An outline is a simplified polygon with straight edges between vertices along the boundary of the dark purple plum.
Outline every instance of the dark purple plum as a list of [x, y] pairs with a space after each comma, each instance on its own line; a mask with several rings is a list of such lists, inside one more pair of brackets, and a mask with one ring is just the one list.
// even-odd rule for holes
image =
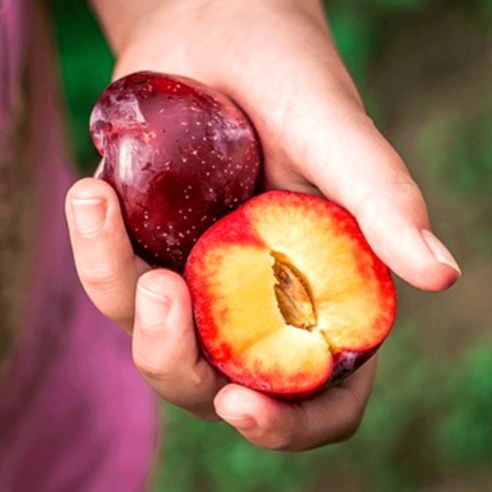
[[261, 151], [254, 129], [245, 114], [230, 100], [220, 93], [200, 83], [185, 77], [140, 71], [113, 82], [99, 97], [91, 115], [90, 130], [95, 145], [103, 158], [103, 169], [100, 177], [113, 186], [119, 197], [126, 226], [136, 253], [151, 264], [182, 271], [189, 252], [200, 235], [216, 221], [253, 196], [257, 187], [260, 169]]

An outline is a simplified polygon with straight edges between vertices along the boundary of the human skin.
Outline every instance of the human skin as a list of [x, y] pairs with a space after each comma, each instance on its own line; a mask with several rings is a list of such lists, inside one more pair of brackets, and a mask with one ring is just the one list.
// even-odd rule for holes
[[[257, 129], [265, 157], [263, 182], [265, 189], [285, 189], [323, 195], [352, 212], [374, 251], [397, 275], [415, 287], [433, 292], [449, 288], [460, 276], [459, 267], [445, 246], [432, 234], [424, 199], [401, 159], [368, 118], [357, 91], [335, 49], [320, 2], [312, 0], [240, 0], [233, 2], [222, 0], [143, 1], [99, 0], [94, 3], [118, 60], [114, 78], [143, 69], [188, 75], [226, 93], [244, 109]], [[255, 445], [270, 449], [299, 451], [347, 439], [357, 430], [369, 397], [377, 363], [374, 357], [343, 383], [315, 397], [295, 403], [283, 402], [228, 382], [214, 372], [200, 354], [194, 333], [189, 294], [185, 281], [175, 273], [151, 268], [133, 254], [113, 189], [100, 180], [84, 179], [74, 185], [67, 196], [67, 216], [75, 261], [82, 284], [100, 311], [132, 333], [134, 362], [160, 397], [206, 420], [224, 419]]]

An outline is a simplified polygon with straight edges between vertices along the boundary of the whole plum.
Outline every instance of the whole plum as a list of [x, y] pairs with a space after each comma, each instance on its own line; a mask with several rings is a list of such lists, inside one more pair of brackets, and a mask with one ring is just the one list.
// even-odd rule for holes
[[149, 263], [182, 271], [189, 252], [200, 235], [216, 221], [236, 208], [256, 193], [260, 171], [261, 151], [253, 126], [243, 112], [229, 99], [217, 91], [189, 78], [150, 72], [138, 72], [117, 80], [102, 92], [93, 109], [90, 122], [90, 130], [95, 145], [103, 158], [103, 167], [100, 177], [113, 186], [120, 200], [123, 215], [135, 252]]

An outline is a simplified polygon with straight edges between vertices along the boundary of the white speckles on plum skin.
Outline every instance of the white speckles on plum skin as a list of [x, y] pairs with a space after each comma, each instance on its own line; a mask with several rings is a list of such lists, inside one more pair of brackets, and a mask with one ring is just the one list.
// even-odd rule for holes
[[[150, 262], [181, 269], [188, 253], [198, 236], [216, 220], [238, 206], [253, 195], [259, 173], [260, 150], [251, 125], [240, 111], [228, 100], [199, 84], [183, 78], [174, 79], [150, 73], [141, 73], [128, 76], [112, 85], [101, 97], [93, 113], [91, 127], [96, 145], [102, 143], [106, 163], [102, 175], [118, 192], [129, 234], [138, 253]], [[130, 110], [123, 107], [130, 101]]]

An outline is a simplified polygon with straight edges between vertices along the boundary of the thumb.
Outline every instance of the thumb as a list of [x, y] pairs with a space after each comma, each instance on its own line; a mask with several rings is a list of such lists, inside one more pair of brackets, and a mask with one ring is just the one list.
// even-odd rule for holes
[[417, 288], [432, 291], [439, 291], [450, 287], [460, 276], [459, 266], [444, 244], [432, 233], [424, 199], [420, 190], [397, 153], [378, 131], [359, 106], [350, 105], [342, 121], [331, 120], [329, 131], [324, 130], [320, 135], [312, 135], [309, 157], [305, 166], [306, 177], [321, 190], [324, 195], [345, 207], [356, 217], [363, 232], [374, 251], [397, 275]]
[[261, 137], [265, 160], [265, 181], [269, 187], [306, 191], [306, 181], [313, 185], [328, 198], [348, 209], [356, 217], [365, 236], [376, 254], [401, 278], [420, 289], [438, 291], [451, 286], [460, 275], [459, 267], [450, 252], [432, 233], [424, 200], [421, 192], [411, 177], [401, 158], [376, 128], [365, 112], [356, 90], [337, 53], [327, 28], [319, 28], [319, 19], [323, 16], [320, 10], [309, 23], [306, 16], [280, 16], [271, 38], [277, 40], [258, 52], [254, 66], [240, 65], [240, 74], [233, 74], [233, 83], [227, 85], [228, 92], [249, 114]]

